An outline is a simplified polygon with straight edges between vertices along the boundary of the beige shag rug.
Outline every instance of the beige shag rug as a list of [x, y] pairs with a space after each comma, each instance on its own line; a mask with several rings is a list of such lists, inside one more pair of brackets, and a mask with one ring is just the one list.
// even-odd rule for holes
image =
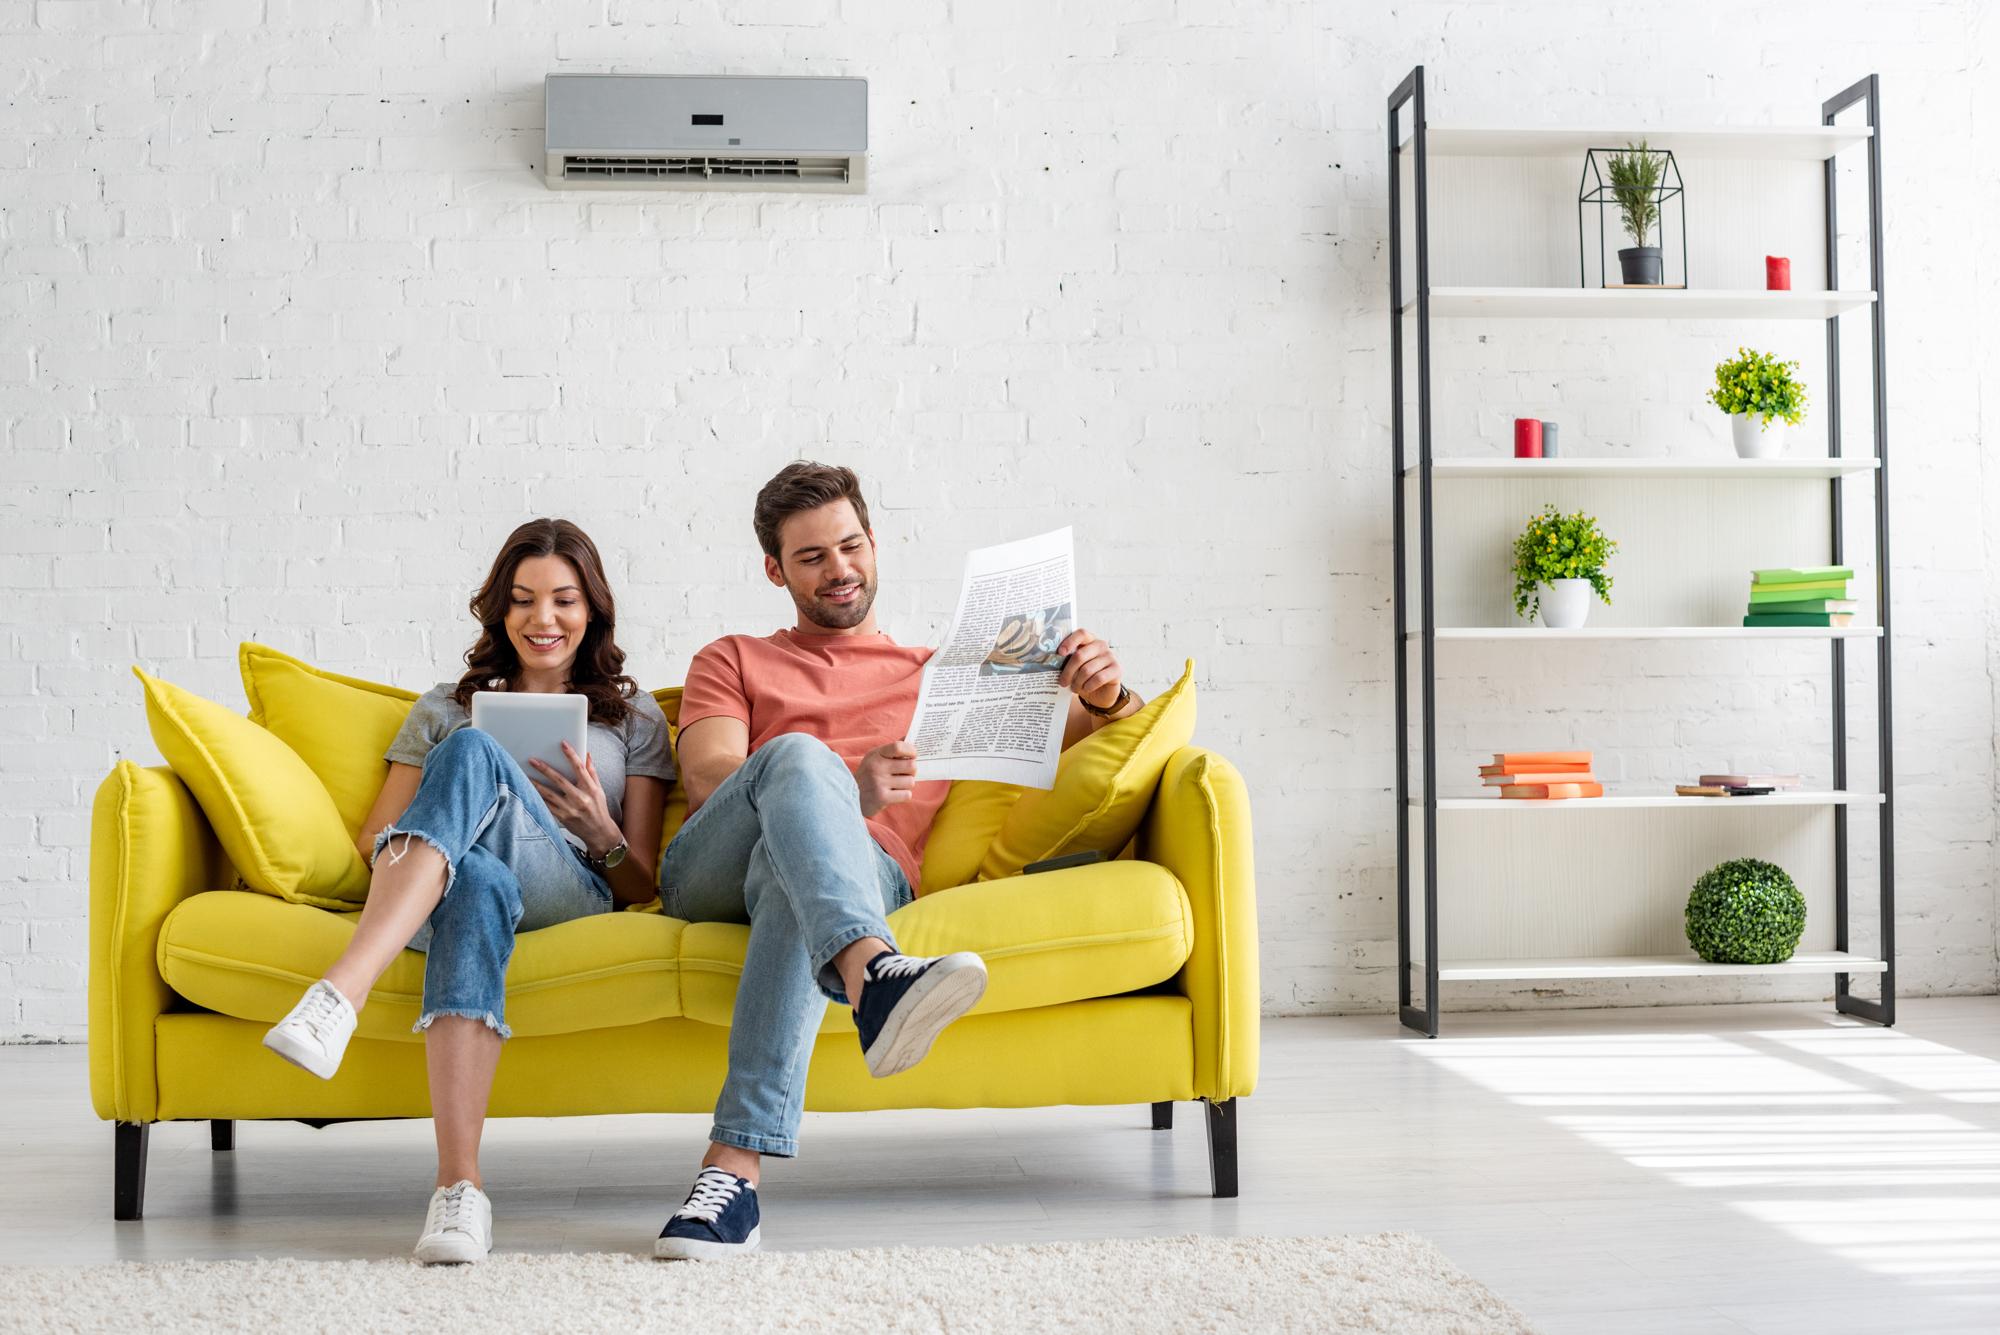
[[1414, 1234], [1388, 1233], [1359, 1237], [1241, 1238], [1183, 1237], [1022, 1245], [768, 1253], [725, 1263], [669, 1263], [638, 1256], [501, 1254], [470, 1268], [425, 1268], [404, 1260], [334, 1262], [274, 1260], [0, 1268], [0, 1328], [22, 1332], [127, 1331], [335, 1332], [662, 1331], [954, 1332], [1141, 1331], [1467, 1332], [1528, 1332], [1524, 1318]]

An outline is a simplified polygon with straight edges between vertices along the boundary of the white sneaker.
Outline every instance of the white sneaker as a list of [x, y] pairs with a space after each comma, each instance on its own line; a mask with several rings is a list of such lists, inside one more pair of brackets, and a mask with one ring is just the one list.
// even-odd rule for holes
[[357, 1023], [356, 1011], [346, 998], [325, 979], [319, 979], [307, 991], [289, 1014], [263, 1036], [263, 1045], [290, 1062], [323, 1079], [333, 1078]]
[[437, 1188], [430, 1201], [424, 1231], [415, 1248], [415, 1259], [425, 1264], [458, 1264], [478, 1262], [488, 1254], [492, 1243], [491, 1204], [489, 1198], [468, 1180], [461, 1180], [448, 1187]]

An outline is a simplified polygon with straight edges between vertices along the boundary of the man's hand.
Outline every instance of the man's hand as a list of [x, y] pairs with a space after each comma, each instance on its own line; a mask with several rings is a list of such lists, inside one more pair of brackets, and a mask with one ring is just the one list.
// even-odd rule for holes
[[1059, 683], [1090, 704], [1100, 709], [1110, 708], [1118, 699], [1122, 682], [1122, 669], [1110, 645], [1080, 627], [1066, 636], [1059, 647], [1059, 652], [1068, 658], [1059, 676]]
[[916, 782], [917, 765], [915, 748], [904, 740], [890, 742], [866, 752], [859, 763], [855, 776], [859, 791], [861, 812], [865, 818], [872, 818], [883, 808], [911, 800]]

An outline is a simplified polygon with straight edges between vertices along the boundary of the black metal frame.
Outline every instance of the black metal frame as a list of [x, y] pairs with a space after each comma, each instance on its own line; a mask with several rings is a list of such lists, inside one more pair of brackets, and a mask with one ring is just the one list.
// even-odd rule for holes
[[[1433, 464], [1431, 427], [1427, 167], [1424, 68], [1419, 64], [1388, 97], [1392, 401], [1394, 597], [1394, 669], [1396, 674], [1398, 942], [1398, 1004], [1401, 1023], [1435, 1037], [1439, 1015], [1436, 907], [1435, 668], [1436, 635], [1433, 576], [1432, 505]], [[1408, 733], [1408, 637], [1406, 552], [1405, 435], [1401, 158], [1400, 111], [1407, 104], [1411, 110], [1417, 343], [1417, 427], [1419, 467], [1421, 679], [1424, 862], [1423, 915], [1425, 985], [1421, 1010], [1413, 1004], [1409, 875], [1410, 819]]]
[[[1822, 104], [1822, 125], [1835, 125], [1838, 114], [1859, 103], [1866, 103], [1870, 270], [1872, 367], [1872, 432], [1877, 465], [1875, 487], [1876, 604], [1882, 632], [1877, 644], [1878, 738], [1880, 792], [1878, 865], [1880, 948], [1885, 965], [1876, 1002], [1852, 995], [1849, 974], [1835, 974], [1835, 1010], [1891, 1026], [1895, 1022], [1893, 714], [1891, 699], [1891, 615], [1888, 504], [1884, 258], [1881, 203], [1879, 77], [1871, 73]], [[1836, 789], [1844, 789], [1847, 776], [1845, 642], [1832, 639], [1833, 729]], [[1836, 949], [1847, 951], [1850, 942], [1847, 808], [1835, 808]], [[1838, 315], [1826, 319], [1830, 455], [1841, 455], [1840, 336]], [[1838, 288], [1837, 182], [1835, 160], [1830, 156], [1824, 165], [1824, 210], [1827, 289]], [[1833, 478], [1829, 489], [1833, 563], [1843, 561], [1842, 477]]]
[[[1398, 1011], [1400, 1024], [1432, 1038], [1439, 1032], [1435, 659], [1436, 637], [1433, 565], [1433, 461], [1431, 423], [1427, 163], [1424, 67], [1418, 64], [1387, 98], [1393, 471], [1394, 634], [1397, 855]], [[1878, 617], [1879, 875], [1880, 950], [1886, 966], [1876, 1002], [1852, 995], [1848, 973], [1835, 974], [1836, 1011], [1890, 1026], [1895, 1012], [1893, 733], [1884, 288], [1880, 156], [1879, 78], [1871, 74], [1822, 104], [1822, 124], [1833, 125], [1837, 114], [1865, 101], [1870, 135], [1867, 142], [1873, 374], [1874, 507]], [[1416, 320], [1417, 590], [1420, 652], [1423, 886], [1423, 1001], [1416, 1005], [1413, 991], [1410, 756], [1409, 589], [1406, 474], [1405, 305], [1414, 307]], [[1831, 638], [1834, 781], [1837, 792], [1847, 789], [1845, 641]], [[1849, 950], [1848, 810], [1845, 804], [1834, 805], [1836, 948]], [[1402, 182], [1402, 115], [1408, 108], [1413, 192], [1414, 295], [1405, 299]], [[1832, 456], [1841, 455], [1841, 411], [1838, 315], [1826, 320], [1829, 373], [1829, 434]], [[1827, 288], [1837, 290], [1836, 172], [1831, 155], [1824, 166]], [[1843, 560], [1842, 475], [1829, 481], [1833, 562]]]

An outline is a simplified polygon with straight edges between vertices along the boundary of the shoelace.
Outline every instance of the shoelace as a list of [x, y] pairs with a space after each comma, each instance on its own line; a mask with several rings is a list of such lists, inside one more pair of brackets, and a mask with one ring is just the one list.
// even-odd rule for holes
[[687, 1201], [676, 1213], [675, 1218], [687, 1218], [712, 1223], [742, 1189], [744, 1182], [720, 1169], [709, 1168], [702, 1171]]
[[927, 959], [896, 954], [870, 962], [869, 968], [873, 976], [879, 978], [886, 978], [918, 974], [933, 961]]
[[470, 1235], [474, 1233], [469, 1183], [460, 1182], [446, 1189], [442, 1197], [433, 1202], [430, 1232], [456, 1231]]
[[309, 1029], [317, 1039], [325, 1040], [335, 1028], [335, 1022], [340, 1013], [341, 1001], [330, 987], [316, 986], [307, 993], [303, 1008], [297, 1017], [298, 1021]]

